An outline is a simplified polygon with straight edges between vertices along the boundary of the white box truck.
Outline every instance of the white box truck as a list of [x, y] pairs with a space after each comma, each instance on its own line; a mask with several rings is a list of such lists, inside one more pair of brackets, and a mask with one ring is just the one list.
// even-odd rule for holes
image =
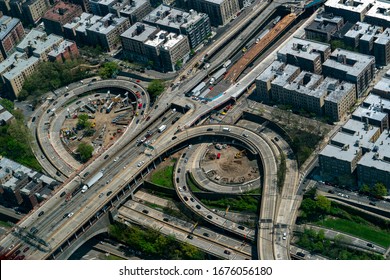
[[162, 125], [158, 128], [158, 132], [160, 133], [164, 131], [165, 130], [167, 126], [166, 125]]

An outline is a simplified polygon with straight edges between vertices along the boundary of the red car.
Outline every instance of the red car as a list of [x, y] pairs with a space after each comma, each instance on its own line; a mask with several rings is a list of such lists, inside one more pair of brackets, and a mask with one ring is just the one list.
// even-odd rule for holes
[[138, 105], [138, 109], [141, 109], [142, 107], [142, 103], [139, 103]]
[[26, 247], [23, 251], [23, 252], [27, 252], [29, 249], [29, 247]]

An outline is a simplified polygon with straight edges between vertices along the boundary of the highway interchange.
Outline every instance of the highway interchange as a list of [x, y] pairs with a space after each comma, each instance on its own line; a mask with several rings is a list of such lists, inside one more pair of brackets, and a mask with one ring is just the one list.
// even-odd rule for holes
[[[25, 253], [27, 259], [47, 259], [56, 258], [56, 254], [71, 243], [84, 229], [85, 225], [90, 225], [111, 208], [123, 205], [119, 209], [118, 220], [135, 222], [140, 224], [158, 226], [163, 234], [174, 234], [177, 239], [194, 245], [217, 256], [227, 259], [290, 259], [289, 238], [301, 199], [298, 190], [300, 181], [297, 164], [294, 159], [287, 158], [287, 173], [281, 193], [277, 188], [276, 177], [280, 153], [288, 154], [292, 152], [286, 141], [274, 141], [276, 134], [272, 132], [259, 132], [243, 126], [221, 125], [193, 126], [203, 117], [230, 100], [237, 100], [255, 80], [255, 71], [251, 72], [229, 88], [223, 96], [206, 104], [193, 101], [183, 95], [208, 74], [201, 71], [178, 88], [170, 90], [156, 101], [157, 106], [151, 108], [149, 97], [145, 90], [140, 84], [126, 78], [109, 80], [95, 81], [87, 80], [58, 91], [55, 104], [47, 100], [33, 115], [29, 123], [30, 129], [35, 132], [35, 139], [40, 149], [35, 150], [36, 156], [46, 171], [54, 177], [64, 182], [63, 186], [37, 210], [22, 219], [12, 233], [5, 236], [1, 241], [1, 246], [7, 248], [20, 241], [20, 235], [27, 236], [23, 241], [31, 246], [29, 251]], [[166, 217], [159, 212], [133, 201], [120, 204], [122, 196], [128, 196], [139, 184], [145, 175], [155, 168], [159, 161], [174, 150], [187, 148], [189, 143], [206, 143], [215, 139], [244, 146], [258, 157], [263, 172], [262, 181], [257, 183], [262, 186], [262, 201], [256, 229], [252, 229], [233, 221], [202, 204], [192, 193], [186, 182], [186, 174], [188, 159], [196, 149], [187, 149], [187, 157], [180, 158], [175, 168], [175, 190], [183, 205], [213, 225], [230, 232], [237, 237], [218, 235], [204, 227], [196, 227], [173, 217]], [[87, 165], [83, 166], [73, 159], [63, 148], [59, 134], [62, 122], [67, 112], [63, 106], [73, 98], [83, 95], [78, 101], [85, 102], [89, 97], [85, 93], [96, 91], [104, 92], [111, 88], [118, 88], [132, 93], [135, 85], [143, 92], [142, 103], [146, 105], [144, 114], [130, 123], [123, 136], [112, 146], [105, 149]], [[75, 194], [68, 203], [61, 194], [74, 192], [82, 183], [99, 171], [103, 171], [104, 175], [94, 187], [86, 192]], [[148, 131], [152, 133], [147, 137], [154, 149], [149, 150], [137, 143]], [[241, 238], [257, 243], [257, 256], [253, 256], [250, 247]], [[216, 44], [202, 52], [199, 56], [214, 52], [224, 40], [220, 40]], [[263, 1], [252, 8], [254, 14], [268, 6]], [[167, 129], [162, 133], [156, 132], [160, 124], [167, 124]], [[256, 70], [264, 69], [272, 60], [265, 60]], [[34, 239], [28, 233], [34, 228], [38, 229]], [[212, 67], [219, 65], [226, 58], [222, 57], [220, 61], [216, 59]], [[69, 108], [72, 112], [80, 103], [73, 102]], [[240, 30], [235, 27], [227, 36]], [[172, 121], [178, 117], [180, 118], [173, 126]], [[37, 215], [41, 211], [45, 211], [43, 216]], [[44, 240], [36, 245], [36, 239]], [[287, 240], [281, 237], [287, 233]], [[146, 121], [146, 116], [151, 116], [150, 120]], [[191, 63], [186, 69], [193, 68]]]

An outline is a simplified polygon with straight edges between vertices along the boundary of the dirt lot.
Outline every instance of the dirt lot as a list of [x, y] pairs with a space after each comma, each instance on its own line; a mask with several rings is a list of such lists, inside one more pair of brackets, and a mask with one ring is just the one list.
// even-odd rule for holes
[[[201, 161], [200, 165], [205, 171], [210, 179], [222, 183], [243, 183], [255, 179], [259, 177], [259, 172], [256, 160], [250, 160], [245, 155], [246, 151], [233, 146], [225, 145], [218, 149], [214, 146], [209, 146], [207, 151]], [[219, 153], [221, 158], [217, 158]]]
[[[104, 102], [92, 101], [95, 105], [96, 113], [91, 112], [85, 108], [81, 108], [78, 112], [71, 112], [70, 117], [65, 120], [62, 127], [63, 139], [65, 144], [67, 144], [68, 148], [72, 151], [76, 150], [81, 141], [94, 145], [95, 150], [101, 146], [106, 148], [119, 138], [123, 133], [127, 124], [130, 122], [133, 116], [133, 110], [130, 109], [116, 113], [114, 112], [119, 109], [121, 105], [120, 103], [112, 107], [112, 109], [108, 114], [103, 107]], [[89, 121], [93, 124], [91, 128], [95, 131], [92, 136], [84, 136], [86, 129], [78, 130], [77, 131], [78, 115], [87, 113], [90, 117]], [[120, 119], [120, 123], [116, 124], [112, 122], [116, 118]]]

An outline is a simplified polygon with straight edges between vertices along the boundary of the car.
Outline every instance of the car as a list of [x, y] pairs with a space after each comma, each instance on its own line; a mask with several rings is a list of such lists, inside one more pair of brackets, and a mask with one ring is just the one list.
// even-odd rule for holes
[[32, 122], [34, 122], [36, 118], [37, 117], [33, 117], [31, 121]]
[[158, 105], [157, 105], [153, 108], [156, 109], [158, 108]]
[[146, 119], [146, 121], [150, 120], [151, 116], [148, 116]]
[[297, 252], [296, 255], [303, 258], [304, 256], [305, 258], [305, 254], [302, 252]]
[[249, 136], [245, 133], [244, 133], [241, 135], [247, 138]]
[[184, 162], [187, 163], [188, 162], [188, 158], [185, 158]]
[[197, 209], [201, 209], [201, 206], [197, 204], [196, 207]]
[[186, 192], [187, 188], [186, 186], [185, 186], [183, 186], [183, 190], [185, 190]]
[[69, 218], [73, 216], [75, 214], [72, 212], [70, 212], [67, 217]]
[[178, 184], [179, 182], [179, 178], [177, 176], [176, 181]]
[[106, 155], [105, 154], [104, 159], [106, 159], [110, 156], [108, 155]]
[[147, 214], [149, 213], [149, 211], [145, 209], [144, 210], [143, 208], [142, 213]]
[[205, 232], [204, 231], [203, 236], [208, 237], [209, 237], [209, 233]]
[[274, 137], [275, 142], [276, 141], [279, 141], [279, 138], [278, 137]]
[[28, 251], [30, 248], [28, 247], [24, 248], [23, 251], [24, 253]]
[[104, 194], [105, 193], [100, 193], [99, 196], [100, 199]]
[[194, 198], [192, 197], [190, 198], [191, 202], [194, 202]]
[[69, 93], [65, 93], [64, 96], [65, 97], [69, 95]]
[[182, 158], [185, 158], [186, 154], [187, 153], [183, 153], [182, 156]]
[[212, 216], [211, 215], [207, 215], [208, 220], [209, 219], [212, 219]]
[[14, 254], [14, 256], [17, 256], [20, 252], [21, 254], [21, 250], [17, 250]]
[[61, 197], [65, 196], [66, 194], [66, 192], [65, 191], [61, 193], [60, 196]]
[[241, 225], [240, 226], [239, 224], [238, 229], [243, 230], [245, 229], [245, 227]]
[[168, 118], [165, 117], [163, 117], [161, 121], [163, 122]]
[[224, 252], [225, 254], [230, 255], [232, 253], [228, 250], [224, 250]]
[[39, 231], [38, 230], [36, 227], [32, 227], [30, 230], [30, 233], [34, 235], [35, 234]]
[[183, 197], [185, 201], [188, 201], [188, 197], [185, 196]]
[[45, 156], [43, 155], [41, 155], [41, 159], [45, 159]]
[[138, 118], [136, 121], [136, 123], [137, 125], [140, 121]]
[[167, 218], [163, 218], [163, 221], [168, 222], [170, 220]]
[[146, 103], [144, 103], [143, 106], [144, 109], [146, 107]]
[[213, 131], [213, 128], [208, 128], [207, 131]]
[[119, 158], [117, 156], [114, 160], [115, 163]]
[[332, 194], [336, 193], [332, 190], [328, 190], [328, 193]]
[[367, 243], [367, 246], [371, 248], [375, 248], [374, 247], [372, 243]]
[[25, 255], [22, 255], [17, 257], [18, 260], [22, 260], [25, 259]]
[[174, 136], [173, 135], [172, 140], [174, 140], [178, 137], [176, 136]]
[[40, 216], [44, 215], [44, 211], [40, 211], [42, 212], [39, 212], [38, 216], [40, 217]]
[[178, 168], [177, 172], [180, 173], [181, 172], [181, 168]]
[[369, 205], [376, 206], [376, 203], [372, 202], [369, 202]]
[[193, 236], [191, 235], [187, 235], [188, 240], [189, 239], [193, 239]]
[[90, 173], [91, 172], [86, 172], [83, 176], [84, 178], [88, 176]]
[[107, 192], [106, 196], [108, 196], [112, 194], [112, 191], [108, 191], [110, 192]]

